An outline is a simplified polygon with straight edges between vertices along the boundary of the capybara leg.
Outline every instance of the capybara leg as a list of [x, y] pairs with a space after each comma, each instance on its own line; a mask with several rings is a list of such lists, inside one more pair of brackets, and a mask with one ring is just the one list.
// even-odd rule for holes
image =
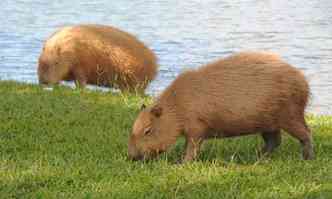
[[86, 81], [82, 80], [75, 80], [75, 84], [76, 88], [80, 89], [84, 89], [86, 86]]
[[314, 154], [313, 150], [312, 139], [310, 130], [307, 126], [304, 119], [302, 120], [304, 121], [293, 121], [289, 122], [285, 129], [288, 133], [299, 140], [302, 146], [303, 150], [303, 159], [307, 160], [312, 159], [314, 158]]
[[200, 148], [201, 145], [203, 140], [200, 138], [187, 137], [186, 140], [186, 144], [185, 155], [183, 159], [183, 162], [189, 162], [194, 160], [197, 156], [199, 152]]
[[77, 72], [75, 75], [75, 84], [76, 88], [83, 89], [86, 87], [87, 81], [85, 77], [82, 73]]
[[185, 127], [186, 145], [185, 150], [185, 154], [182, 162], [186, 162], [194, 160], [197, 156], [199, 152], [201, 144], [202, 144], [204, 136], [208, 127], [207, 126], [202, 120], [198, 119], [197, 120], [193, 120], [189, 121]]
[[144, 89], [139, 87], [132, 88], [125, 86], [121, 86], [119, 87], [121, 91], [121, 92], [125, 93], [127, 92], [131, 93], [135, 93], [137, 95], [144, 96], [145, 92], [144, 94]]
[[281, 135], [280, 130], [276, 130], [276, 131], [263, 132], [262, 135], [263, 139], [265, 143], [264, 147], [262, 148], [262, 152], [263, 154], [267, 153], [268, 154], [272, 152], [273, 152], [273, 150], [281, 144]]

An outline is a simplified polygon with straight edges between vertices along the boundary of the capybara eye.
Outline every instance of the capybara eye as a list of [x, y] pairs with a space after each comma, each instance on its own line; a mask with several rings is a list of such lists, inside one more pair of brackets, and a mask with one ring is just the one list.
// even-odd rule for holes
[[152, 128], [150, 127], [146, 128], [144, 131], [144, 135], [148, 135], [151, 134], [152, 130]]
[[44, 72], [48, 71], [49, 67], [49, 65], [45, 64], [43, 65], [42, 66], [42, 71], [46, 71]]

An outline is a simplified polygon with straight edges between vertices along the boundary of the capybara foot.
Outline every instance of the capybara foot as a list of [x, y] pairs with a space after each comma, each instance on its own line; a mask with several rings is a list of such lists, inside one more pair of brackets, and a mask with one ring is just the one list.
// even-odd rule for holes
[[279, 130], [278, 131], [268, 132], [263, 132], [262, 135], [263, 139], [265, 143], [265, 144], [261, 150], [262, 154], [269, 154], [273, 152], [275, 148], [277, 148], [281, 143], [281, 134]]
[[311, 140], [303, 142], [302, 141], [303, 151], [303, 159], [306, 160], [310, 160], [314, 159], [314, 154], [313, 147], [311, 141]]

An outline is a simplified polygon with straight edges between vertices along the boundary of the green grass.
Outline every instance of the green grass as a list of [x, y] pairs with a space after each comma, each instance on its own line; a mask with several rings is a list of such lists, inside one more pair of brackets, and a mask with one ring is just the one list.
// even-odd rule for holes
[[40, 86], [6, 82], [0, 82], [0, 198], [139, 198], [217, 198], [270, 199], [289, 198], [332, 199], [332, 117], [327, 116], [321, 117], [308, 116], [307, 121], [312, 129], [315, 146], [316, 159], [312, 161], [302, 161], [299, 144], [289, 136], [283, 134], [283, 142], [280, 148], [270, 157], [259, 158], [257, 154], [262, 142], [261, 138], [257, 136], [208, 141], [204, 145], [198, 161], [181, 165], [174, 163], [182, 156], [183, 140], [179, 141], [168, 153], [153, 161], [145, 162], [132, 162], [127, 160], [127, 140], [134, 120], [143, 101], [149, 103], [152, 99], [129, 95], [114, 94], [97, 91], [80, 91], [58, 86], [52, 91], [43, 90]]

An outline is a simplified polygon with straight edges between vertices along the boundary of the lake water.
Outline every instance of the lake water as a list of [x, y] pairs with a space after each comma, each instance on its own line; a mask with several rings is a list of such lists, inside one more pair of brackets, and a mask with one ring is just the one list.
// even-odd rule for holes
[[308, 1], [298, 0], [206, 0], [202, 1], [194, 0], [179, 1], [175, 0], [161, 0], [157, 1], [147, 0], [70, 0], [58, 0], [54, 1], [38, 0], [1, 0], [0, 5], [0, 79], [37, 83], [36, 67], [43, 41], [59, 27], [81, 23], [95, 23], [112, 25], [118, 27], [135, 35], [155, 51], [159, 59], [160, 69], [158, 77], [150, 86], [148, 92], [152, 94], [157, 94], [163, 89], [184, 69], [196, 67], [232, 53], [244, 50], [266, 50], [279, 53], [285, 60], [304, 71], [311, 85], [313, 96], [308, 112], [322, 114], [332, 114], [332, 0], [312, 0]]

